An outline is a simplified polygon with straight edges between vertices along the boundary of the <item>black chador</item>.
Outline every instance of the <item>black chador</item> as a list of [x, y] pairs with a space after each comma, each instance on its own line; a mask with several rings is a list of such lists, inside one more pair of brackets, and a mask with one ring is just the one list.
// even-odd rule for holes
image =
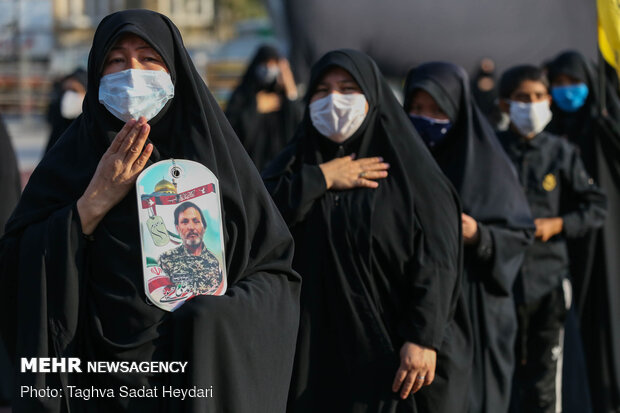
[[512, 295], [512, 288], [526, 248], [533, 238], [534, 226], [526, 199], [510, 163], [490, 125], [471, 98], [467, 74], [461, 67], [447, 63], [427, 63], [409, 72], [405, 86], [405, 107], [407, 111], [415, 90], [420, 89], [428, 93], [449, 117], [453, 125], [440, 143], [433, 146], [432, 153], [441, 168], [459, 193], [464, 213], [472, 217], [478, 222], [479, 243], [465, 246], [465, 272], [463, 289], [471, 319], [474, 341], [474, 362], [469, 401], [469, 412], [506, 413], [509, 404], [514, 363], [514, 343], [517, 331], [517, 321]]
[[[263, 65], [270, 60], [279, 61], [282, 57], [274, 47], [268, 46], [262, 46], [251, 61], [239, 85], [233, 93], [227, 105], [225, 114], [258, 169], [262, 170], [286, 145], [288, 141], [293, 135], [301, 117], [300, 109], [297, 101], [291, 100], [287, 97], [283, 86], [275, 79], [264, 79], [260, 74], [259, 66]], [[262, 91], [275, 94], [279, 98], [280, 108], [268, 113], [260, 113], [257, 109], [257, 93]]]
[[71, 80], [80, 84], [86, 89], [87, 73], [84, 69], [79, 68], [72, 73], [59, 80], [56, 84], [53, 89], [50, 105], [48, 106], [47, 120], [51, 128], [50, 134], [46, 145], [45, 152], [48, 152], [51, 147], [55, 144], [63, 133], [70, 126], [74, 119], [65, 118], [62, 113], [61, 109], [63, 94], [66, 92], [63, 87], [66, 81]]
[[[16, 386], [63, 388], [73, 385], [86, 388], [111, 389], [171, 386], [178, 388], [213, 388], [213, 398], [138, 398], [120, 397], [83, 400], [76, 398], [17, 398], [14, 411], [59, 412], [63, 411], [132, 412], [282, 412], [285, 408], [298, 324], [299, 276], [292, 271], [293, 242], [288, 230], [250, 160], [192, 63], [177, 28], [167, 17], [147, 10], [128, 10], [105, 17], [96, 31], [88, 63], [88, 86], [83, 113], [43, 159], [34, 172], [0, 243], [0, 277], [5, 293], [1, 305], [1, 334], [15, 360], [21, 357], [78, 357], [85, 361], [188, 361], [186, 374], [51, 374], [33, 373], [15, 374]], [[194, 160], [204, 165], [219, 178], [228, 286], [225, 296], [202, 296], [191, 299], [172, 314], [147, 303], [144, 291], [136, 194], [134, 189], [104, 217], [88, 241], [83, 238], [76, 205], [92, 177], [101, 157], [123, 124], [97, 101], [100, 78], [107, 52], [123, 34], [135, 34], [152, 46], [164, 60], [175, 86], [175, 96], [150, 123], [149, 139], [155, 148], [148, 163], [170, 158]]]
[[[339, 50], [328, 53], [313, 66], [307, 99], [312, 95], [324, 74], [334, 66], [346, 70], [360, 87], [368, 103], [368, 112], [357, 132], [339, 144], [320, 134], [312, 124], [308, 109], [294, 139], [262, 174], [266, 184], [293, 233], [296, 244], [294, 267], [303, 277], [301, 321], [288, 411], [293, 412], [410, 412], [424, 411], [456, 412], [462, 404], [468, 380], [471, 358], [468, 323], [460, 293], [460, 212], [456, 194], [435, 163], [398, 103], [376, 65], [368, 56], [354, 50]], [[357, 188], [339, 191], [326, 189], [326, 181], [318, 165], [354, 153], [359, 158], [379, 156], [390, 164], [389, 175], [375, 188]], [[438, 357], [435, 381], [403, 401], [391, 388], [399, 363], [399, 351], [405, 341], [436, 349]]]
[[[551, 85], [559, 75], [566, 75], [588, 86], [588, 95], [583, 105], [574, 112], [566, 112], [552, 103], [553, 118], [546, 130], [558, 135], [563, 136], [578, 147], [587, 170], [607, 196], [607, 217], [602, 229], [595, 230], [580, 239], [569, 243], [569, 252], [571, 260], [571, 268], [575, 289], [575, 300], [580, 319], [594, 411], [612, 411], [620, 409], [620, 255], [618, 251], [620, 232], [620, 102], [617, 91], [608, 79], [604, 90], [600, 89], [599, 79], [594, 75], [585, 58], [577, 52], [564, 52], [548, 64], [548, 74]], [[603, 102], [606, 108], [600, 108]]]

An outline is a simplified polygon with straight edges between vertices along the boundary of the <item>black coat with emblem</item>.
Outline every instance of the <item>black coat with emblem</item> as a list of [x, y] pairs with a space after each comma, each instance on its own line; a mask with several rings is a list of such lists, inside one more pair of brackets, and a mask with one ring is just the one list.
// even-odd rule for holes
[[[67, 389], [70, 384], [84, 388], [113, 389], [117, 397], [86, 400], [75, 398], [17, 398], [15, 412], [122, 412], [282, 412], [285, 408], [298, 324], [300, 279], [291, 269], [293, 243], [289, 231], [268, 194], [256, 170], [191, 61], [177, 28], [167, 17], [148, 10], [131, 10], [115, 13], [103, 19], [95, 33], [88, 66], [88, 86], [83, 113], [49, 151], [34, 172], [0, 243], [0, 278], [6, 292], [0, 312], [13, 316], [0, 318], [0, 334], [16, 361], [20, 357], [79, 357], [84, 361], [188, 361], [185, 374], [126, 373], [114, 372], [95, 374], [30, 373], [16, 374], [16, 385]], [[123, 124], [98, 102], [98, 88], [106, 54], [121, 35], [130, 33], [141, 37], [163, 57], [175, 87], [175, 96], [153, 120], [149, 140], [155, 147], [149, 163], [169, 158], [188, 159], [204, 164], [219, 180], [228, 289], [224, 296], [197, 296], [170, 314], [146, 302], [144, 287], [136, 194], [134, 189], [102, 219], [94, 232], [94, 240], [87, 242], [82, 236], [76, 203], [90, 182], [101, 157]], [[162, 385], [180, 389], [212, 388], [213, 398], [162, 398]], [[159, 388], [159, 398], [119, 397], [120, 386]]]
[[[339, 50], [328, 53], [313, 66], [307, 99], [311, 96], [319, 81], [328, 68], [337, 66], [348, 71], [361, 88], [368, 102], [369, 110], [363, 123], [353, 135], [340, 145], [319, 134], [312, 124], [308, 110], [293, 140], [263, 173], [264, 180], [293, 234], [296, 244], [294, 267], [303, 277], [302, 311], [288, 412], [378, 412], [387, 413], [429, 411], [440, 412], [458, 412], [466, 395], [471, 365], [471, 344], [469, 326], [460, 290], [461, 237], [458, 200], [454, 191], [435, 163], [398, 103], [376, 65], [368, 56], [354, 50]], [[327, 190], [319, 164], [354, 153], [359, 157], [381, 156], [390, 164], [389, 177], [379, 181], [378, 189], [358, 188], [343, 191]], [[403, 401], [391, 388], [399, 363], [399, 351], [405, 341], [437, 349], [438, 357], [435, 382]]]
[[442, 142], [433, 147], [432, 153], [441, 168], [457, 189], [463, 206], [463, 212], [478, 221], [479, 244], [465, 247], [465, 274], [463, 286], [474, 334], [474, 363], [468, 411], [473, 413], [488, 412], [506, 412], [509, 404], [514, 363], [514, 345], [517, 329], [516, 314], [512, 297], [512, 288], [526, 248], [533, 238], [534, 228], [527, 202], [516, 175], [493, 130], [474, 102], [470, 93], [468, 77], [463, 69], [453, 64], [437, 62], [424, 64], [410, 71], [405, 84], [405, 106], [407, 110], [415, 89], [422, 89], [431, 95], [453, 123]]
[[534, 218], [562, 217], [563, 221], [563, 231], [545, 242], [537, 240], [527, 249], [521, 271], [516, 298], [522, 303], [532, 303], [559, 286], [561, 282], [569, 273], [569, 259], [566, 240], [583, 236], [588, 230], [603, 226], [606, 210], [606, 197], [586, 171], [575, 147], [565, 140], [546, 132], [542, 132], [528, 140], [509, 130], [498, 133], [498, 137], [519, 173], [519, 178], [524, 189]]
[[[561, 396], [561, 404], [565, 413], [591, 413], [591, 405], [582, 344], [575, 326], [574, 309], [565, 314], [565, 306], [570, 306], [573, 296], [564, 287], [564, 303], [560, 305], [562, 312], [557, 306], [543, 307], [553, 302], [553, 290], [562, 290], [561, 284], [570, 274], [571, 257], [568, 248], [570, 242], [580, 238], [590, 230], [601, 226], [604, 222], [606, 206], [605, 197], [587, 172], [575, 146], [563, 139], [547, 132], [543, 132], [528, 140], [509, 130], [497, 134], [516, 168], [530, 205], [534, 218], [562, 217], [563, 221], [563, 231], [545, 242], [537, 239], [527, 250], [514, 290], [516, 302], [523, 318], [518, 354], [527, 359], [528, 350], [540, 353], [539, 347], [545, 348], [544, 342], [554, 347], [558, 336], [548, 333], [553, 325], [564, 325], [561, 362], [560, 369], [563, 378], [561, 387], [545, 386], [545, 382], [556, 379], [550, 372], [558, 372], [553, 358], [543, 356], [535, 361], [530, 360], [525, 368], [527, 379], [517, 374], [515, 384], [527, 393], [533, 383], [543, 395], [546, 390]], [[547, 310], [528, 317], [528, 312], [541, 307]], [[530, 381], [532, 377], [537, 377], [539, 381]], [[512, 400], [518, 403], [519, 398]]]

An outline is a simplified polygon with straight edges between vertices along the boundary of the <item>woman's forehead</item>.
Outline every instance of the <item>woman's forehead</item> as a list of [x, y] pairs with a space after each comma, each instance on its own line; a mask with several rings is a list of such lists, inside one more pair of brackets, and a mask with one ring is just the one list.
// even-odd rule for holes
[[114, 50], [126, 48], [153, 48], [151, 45], [138, 35], [131, 33], [125, 33], [118, 38], [109, 50]]
[[571, 82], [576, 83], [582, 82], [582, 80], [577, 77], [572, 73], [559, 72], [559, 73], [554, 76], [553, 81], [567, 81]]
[[348, 71], [341, 67], [337, 66], [329, 67], [320, 78], [318, 83], [338, 83], [342, 82], [351, 81], [357, 83], [353, 77]]
[[437, 103], [434, 97], [429, 93], [425, 90], [421, 88], [415, 88], [412, 92], [411, 98], [412, 102], [427, 103], [431, 103], [436, 105]]

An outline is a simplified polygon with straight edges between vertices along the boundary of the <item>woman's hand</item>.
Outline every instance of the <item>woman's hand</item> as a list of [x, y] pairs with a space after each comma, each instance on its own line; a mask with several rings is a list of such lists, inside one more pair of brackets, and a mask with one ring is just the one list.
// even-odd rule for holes
[[434, 349], [418, 345], [411, 342], [405, 342], [401, 348], [400, 353], [400, 366], [396, 373], [392, 388], [394, 392], [400, 391], [400, 397], [405, 400], [411, 393], [415, 393], [422, 388], [423, 385], [429, 385], [434, 381], [437, 354]]
[[479, 240], [479, 236], [478, 225], [476, 220], [470, 216], [466, 214], [462, 213], [462, 227], [464, 242], [464, 244], [469, 245], [477, 244]]
[[384, 162], [382, 157], [362, 158], [354, 161], [354, 155], [334, 159], [319, 165], [326, 181], [327, 189], [342, 190], [351, 189], [357, 187], [377, 188], [379, 184], [375, 180], [384, 178], [388, 176], [388, 172], [389, 164]]
[[150, 131], [150, 127], [147, 123], [146, 118], [142, 117], [138, 121], [134, 120], [128, 121], [114, 139], [108, 149], [101, 158], [94, 175], [84, 193], [77, 203], [77, 208], [84, 234], [91, 234], [106, 214], [127, 195], [145, 165], [153, 150], [153, 145], [149, 144], [142, 150]]

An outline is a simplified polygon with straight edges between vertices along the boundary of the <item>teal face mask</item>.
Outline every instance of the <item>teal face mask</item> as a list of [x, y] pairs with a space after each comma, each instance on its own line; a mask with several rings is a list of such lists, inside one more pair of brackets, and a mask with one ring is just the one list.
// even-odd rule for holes
[[589, 89], [585, 83], [581, 83], [573, 85], [552, 87], [551, 94], [554, 102], [562, 111], [569, 112], [575, 112], [583, 106], [589, 93]]

